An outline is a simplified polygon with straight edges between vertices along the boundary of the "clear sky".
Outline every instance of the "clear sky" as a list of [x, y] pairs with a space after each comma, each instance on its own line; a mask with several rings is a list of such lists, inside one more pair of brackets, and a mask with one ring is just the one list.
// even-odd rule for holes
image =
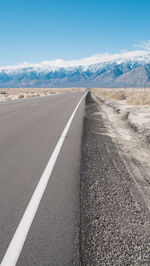
[[150, 40], [150, 0], [51, 0], [0, 0], [0, 65], [17, 64], [24, 62], [37, 62], [56, 59], [58, 58], [67, 60], [76, 59], [106, 52], [111, 53], [117, 53], [122, 50], [132, 50], [136, 48], [132, 46], [141, 41], [146, 41]]

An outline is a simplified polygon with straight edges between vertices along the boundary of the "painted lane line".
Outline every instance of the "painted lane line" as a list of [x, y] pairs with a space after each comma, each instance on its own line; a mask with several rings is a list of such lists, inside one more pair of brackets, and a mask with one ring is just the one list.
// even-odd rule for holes
[[86, 95], [88, 93], [85, 93], [80, 100], [72, 114], [65, 127], [49, 160], [45, 169], [35, 190], [25, 211], [16, 231], [10, 243], [3, 259], [1, 263], [1, 266], [15, 266], [16, 264], [22, 249], [28, 233], [41, 200], [45, 190], [55, 164], [60, 151], [69, 129], [72, 121], [79, 106], [82, 101]]

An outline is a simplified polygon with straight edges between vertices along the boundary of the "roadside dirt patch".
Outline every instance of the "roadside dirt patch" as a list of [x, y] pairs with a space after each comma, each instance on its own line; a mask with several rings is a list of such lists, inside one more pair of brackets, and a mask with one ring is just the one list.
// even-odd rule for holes
[[[81, 178], [81, 187], [80, 198], [81, 202], [80, 225], [80, 245], [81, 265], [90, 265], [94, 266], [101, 265], [149, 265], [150, 261], [150, 212], [142, 193], [144, 188], [149, 186], [147, 181], [143, 179], [138, 181], [130, 171], [126, 162], [119, 150], [119, 143], [115, 142], [116, 135], [111, 128], [110, 121], [106, 118], [102, 107], [103, 101], [98, 103], [89, 93], [86, 100], [86, 115], [84, 121], [82, 144], [82, 158], [80, 174]], [[130, 135], [126, 138], [130, 140]]]

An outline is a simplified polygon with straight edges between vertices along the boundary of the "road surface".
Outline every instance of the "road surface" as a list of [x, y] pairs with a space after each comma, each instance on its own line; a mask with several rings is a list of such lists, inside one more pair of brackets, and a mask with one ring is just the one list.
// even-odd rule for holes
[[[14, 102], [0, 104], [0, 259], [2, 260], [10, 243], [28, 204], [53, 151], [71, 115], [84, 93], [84, 92], [68, 94], [51, 96], [41, 98], [22, 100]], [[80, 156], [80, 149], [84, 111], [84, 98], [76, 113], [68, 133], [58, 157], [51, 176], [28, 234], [17, 264], [22, 266], [33, 265], [78, 265], [79, 261], [79, 215], [80, 199], [79, 195], [80, 187], [79, 178]]]
[[[7, 256], [6, 249], [11, 246], [11, 239], [15, 240], [14, 233], [21, 232], [14, 248], [10, 255], [18, 253], [18, 245], [21, 236], [26, 230], [26, 224], [30, 217], [30, 212], [27, 212], [27, 217], [20, 232], [18, 226], [28, 204], [37, 186], [49, 159], [57, 151], [56, 144], [64, 140], [63, 144], [44, 194], [36, 213], [25, 242], [16, 265], [21, 266], [55, 266], [90, 265], [94, 266], [101, 265], [150, 265], [150, 201], [145, 201], [144, 192], [145, 187], [150, 190], [150, 182], [138, 179], [131, 172], [126, 160], [126, 154], [122, 147], [117, 146], [108, 129], [108, 120], [103, 115], [102, 102], [97, 103], [89, 94], [86, 98], [86, 107], [83, 99], [73, 119], [66, 138], [63, 130], [68, 124], [71, 115], [82, 98], [84, 92], [59, 95], [0, 104], [0, 254], [1, 260]], [[15, 266], [11, 264], [6, 263], [1, 266]]]

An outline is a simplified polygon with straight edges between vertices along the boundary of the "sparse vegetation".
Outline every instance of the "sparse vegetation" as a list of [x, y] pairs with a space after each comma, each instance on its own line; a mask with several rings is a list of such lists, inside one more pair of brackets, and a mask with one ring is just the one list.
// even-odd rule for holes
[[24, 95], [22, 94], [21, 93], [18, 97], [19, 99], [24, 98]]
[[125, 95], [124, 91], [106, 90], [108, 89], [104, 90], [98, 89], [94, 89], [91, 91], [95, 92], [95, 93], [111, 99], [116, 100], [125, 100], [126, 98], [126, 93]]
[[7, 100], [10, 101], [13, 99], [10, 97], [8, 97]]
[[38, 97], [43, 96], [56, 94], [63, 93], [70, 93], [80, 91], [84, 89], [82, 88], [3, 88], [1, 89], [0, 90], [0, 102], [3, 101], [7, 101], [9, 96], [10, 101], [11, 100], [19, 99], [23, 98]]
[[0, 94], [5, 95], [7, 94], [5, 91], [1, 90], [0, 89]]
[[120, 88], [121, 89], [111, 89], [107, 88], [109, 89], [92, 89], [92, 92], [98, 95], [100, 95], [109, 99], [117, 101], [121, 101], [124, 100], [125, 102], [126, 103], [130, 105], [150, 105], [150, 89], [146, 90], [148, 91], [142, 91], [144, 90], [137, 88], [139, 89], [131, 89], [131, 88], [124, 90]]
[[136, 94], [132, 94], [127, 97], [126, 102], [127, 104], [134, 105], [150, 105], [150, 92], [149, 94], [147, 93], [137, 93], [139, 94], [134, 95]]

